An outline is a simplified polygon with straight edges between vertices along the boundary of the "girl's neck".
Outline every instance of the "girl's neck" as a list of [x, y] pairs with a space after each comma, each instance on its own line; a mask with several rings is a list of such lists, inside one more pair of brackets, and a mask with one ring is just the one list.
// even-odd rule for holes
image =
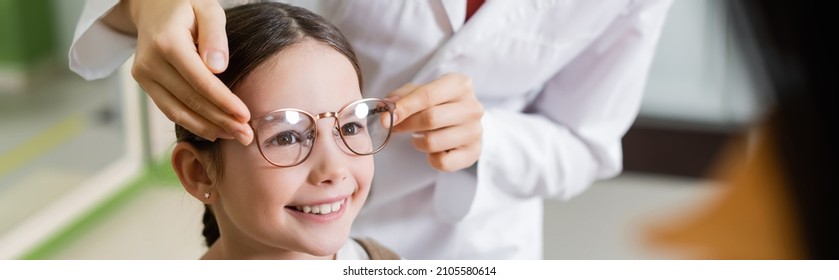
[[335, 254], [321, 257], [308, 254], [301, 252], [286, 250], [278, 248], [270, 248], [266, 250], [262, 248], [259, 249], [229, 241], [223, 238], [219, 238], [207, 251], [201, 258], [203, 260], [234, 260], [257, 259], [292, 260], [331, 260], [335, 259]]

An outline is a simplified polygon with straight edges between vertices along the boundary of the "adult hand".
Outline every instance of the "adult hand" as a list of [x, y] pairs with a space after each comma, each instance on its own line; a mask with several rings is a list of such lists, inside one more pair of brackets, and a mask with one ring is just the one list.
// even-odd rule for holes
[[102, 20], [108, 25], [123, 32], [137, 35], [137, 50], [132, 71], [132, 75], [160, 109], [168, 118], [201, 137], [213, 141], [218, 138], [236, 139], [245, 146], [253, 140], [253, 133], [247, 122], [251, 117], [245, 104], [226, 87], [214, 74], [224, 71], [227, 67], [228, 51], [225, 27], [226, 19], [223, 9], [215, 0], [123, 0]]
[[474, 94], [471, 79], [461, 74], [449, 73], [427, 84], [417, 85], [409, 83], [394, 91], [389, 95], [388, 99], [396, 102], [395, 121], [394, 132], [413, 132], [413, 146], [418, 150], [427, 154], [429, 163], [434, 168], [446, 172], [456, 171], [471, 166], [478, 160], [481, 150], [482, 125], [480, 121], [484, 111], [483, 107]]

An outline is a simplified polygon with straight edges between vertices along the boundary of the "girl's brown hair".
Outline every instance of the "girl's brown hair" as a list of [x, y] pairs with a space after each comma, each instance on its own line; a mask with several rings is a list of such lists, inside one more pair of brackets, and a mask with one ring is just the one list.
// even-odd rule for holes
[[[226, 9], [226, 29], [230, 54], [228, 67], [224, 72], [216, 75], [227, 87], [232, 89], [254, 69], [271, 57], [288, 47], [307, 39], [312, 39], [331, 47], [346, 57], [352, 64], [357, 74], [360, 89], [362, 85], [361, 72], [355, 55], [349, 43], [336, 27], [320, 16], [302, 8], [280, 3], [254, 3]], [[218, 181], [223, 175], [219, 147], [219, 141], [213, 142], [204, 139], [176, 124], [175, 129], [177, 141], [189, 143], [208, 157], [210, 169]], [[203, 218], [204, 228], [203, 232], [207, 245], [210, 246], [221, 236], [216, 219], [209, 205], [205, 205], [205, 213]]]

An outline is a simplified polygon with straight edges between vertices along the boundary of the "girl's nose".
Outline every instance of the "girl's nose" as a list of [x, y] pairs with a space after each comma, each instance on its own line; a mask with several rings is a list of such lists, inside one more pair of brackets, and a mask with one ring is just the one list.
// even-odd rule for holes
[[346, 159], [350, 156], [337, 145], [342, 141], [334, 138], [341, 136], [334, 135], [333, 131], [335, 126], [334, 121], [327, 125], [327, 122], [319, 123], [319, 130], [315, 142], [314, 149], [308, 161], [311, 161], [311, 169], [309, 173], [308, 180], [311, 185], [322, 186], [335, 185], [347, 179], [349, 172], [349, 163]]

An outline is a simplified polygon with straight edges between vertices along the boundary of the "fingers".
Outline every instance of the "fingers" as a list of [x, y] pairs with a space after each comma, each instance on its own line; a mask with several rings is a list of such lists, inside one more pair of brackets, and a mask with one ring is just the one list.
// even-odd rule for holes
[[[412, 91], [418, 87], [418, 85], [413, 83], [408, 83], [390, 93], [390, 94], [384, 99], [395, 103], [404, 96], [408, 94]], [[382, 124], [386, 127], [391, 126], [391, 122], [396, 123], [398, 117], [395, 110], [391, 119], [390, 113], [382, 114]]]
[[[152, 59], [147, 56], [158, 57], [146, 54], [142, 56], [138, 53], [138, 57], [132, 69], [132, 74], [137, 81], [149, 94], [161, 110], [172, 121], [207, 139], [226, 138], [232, 138], [231, 134], [241, 143], [245, 145], [251, 142], [253, 133], [247, 123], [242, 122], [222, 110], [213, 102], [197, 92], [172, 65], [161, 59]], [[229, 93], [236, 102], [242, 103], [235, 95]], [[210, 79], [220, 82], [214, 75], [208, 74]], [[203, 68], [205, 72], [209, 73], [203, 65], [199, 63], [198, 67]], [[226, 86], [222, 85], [223, 89], [227, 90]], [[185, 110], [180, 112], [174, 110]], [[196, 115], [202, 118], [195, 118]]]
[[464, 102], [448, 103], [431, 107], [413, 115], [403, 121], [393, 128], [393, 132], [418, 131], [425, 131], [438, 129], [465, 123], [472, 122], [479, 122], [483, 113], [482, 107], [476, 99], [471, 102]]
[[164, 54], [170, 62], [180, 74], [192, 87], [197, 92], [203, 95], [209, 100], [226, 112], [234, 116], [241, 122], [246, 122], [251, 118], [248, 110], [244, 103], [236, 96], [216, 77], [209, 71], [199, 57], [193, 50], [183, 47], [173, 47]]
[[228, 45], [225, 27], [226, 19], [224, 11], [220, 5], [215, 1], [204, 1], [193, 6], [196, 17], [198, 52], [206, 66], [211, 72], [217, 74], [222, 72], [226, 69], [228, 60]]
[[[219, 135], [220, 138], [232, 139], [235, 137], [236, 140], [245, 145], [250, 142], [251, 134], [251, 127], [246, 123], [241, 123], [230, 115], [225, 113], [211, 102], [193, 90], [189, 84], [177, 75], [161, 75], [159, 82], [163, 87], [189, 109], [200, 115], [211, 122], [216, 126], [222, 129], [226, 136]], [[177, 73], [171, 65], [166, 65], [161, 68], [161, 73]]]
[[417, 150], [428, 154], [428, 161], [433, 168], [443, 171], [454, 171], [468, 167], [475, 163], [479, 159], [481, 148], [482, 127], [480, 121], [484, 111], [482, 106], [475, 96], [471, 80], [466, 76], [454, 73], [445, 75], [425, 85], [408, 84], [392, 92], [387, 99], [396, 102], [396, 109], [394, 115], [396, 126], [392, 129], [396, 132], [414, 131], [412, 143]]
[[482, 147], [480, 141], [467, 146], [446, 151], [428, 154], [428, 163], [435, 169], [446, 172], [452, 172], [466, 168], [476, 163], [480, 155]]
[[137, 50], [132, 75], [149, 94], [168, 118], [201, 136], [208, 139], [214, 139], [220, 136], [228, 138], [231, 133], [243, 144], [251, 143], [253, 133], [247, 123], [251, 116], [245, 104], [226, 87], [213, 73], [223, 71], [227, 65], [227, 43], [225, 28], [226, 19], [220, 5], [214, 0], [180, 1], [128, 1], [130, 15], [137, 24], [138, 30]]
[[[207, 69], [201, 59], [192, 50], [184, 48], [173, 48], [168, 50], [167, 56], [178, 74], [173, 75], [181, 80], [185, 80], [192, 88], [185, 93], [178, 92], [181, 99], [190, 110], [197, 112], [214, 112], [210, 115], [202, 115], [206, 118], [217, 121], [216, 125], [222, 125], [226, 131], [230, 132], [245, 146], [253, 140], [253, 131], [246, 124], [250, 117], [249, 112], [244, 103], [236, 96], [216, 77]], [[230, 123], [225, 117], [219, 117], [214, 109], [218, 109], [225, 114], [232, 115], [235, 121]], [[203, 99], [209, 101], [210, 104], [199, 102]], [[166, 77], [160, 77], [156, 80], [162, 80]]]
[[419, 85], [412, 83], [407, 83], [401, 87], [391, 92], [385, 99], [395, 102], [397, 101], [414, 90], [419, 87]]
[[473, 143], [480, 142], [482, 135], [482, 126], [478, 121], [460, 126], [449, 127], [437, 130], [431, 131], [414, 133], [412, 140], [412, 145], [418, 150], [427, 153], [434, 153], [443, 152], [469, 145]]
[[416, 87], [408, 93], [401, 96], [397, 102], [397, 107], [395, 111], [396, 122], [397, 126], [401, 121], [410, 117], [414, 114], [434, 106], [456, 100], [473, 95], [472, 82], [468, 77], [460, 74], [447, 74], [427, 84]]
[[225, 133], [223, 129], [215, 125], [211, 122], [200, 115], [189, 109], [176, 98], [171, 93], [158, 83], [151, 81], [142, 84], [143, 89], [147, 92], [155, 104], [170, 120], [183, 126], [188, 130], [201, 137], [212, 141], [216, 141], [218, 135]]

